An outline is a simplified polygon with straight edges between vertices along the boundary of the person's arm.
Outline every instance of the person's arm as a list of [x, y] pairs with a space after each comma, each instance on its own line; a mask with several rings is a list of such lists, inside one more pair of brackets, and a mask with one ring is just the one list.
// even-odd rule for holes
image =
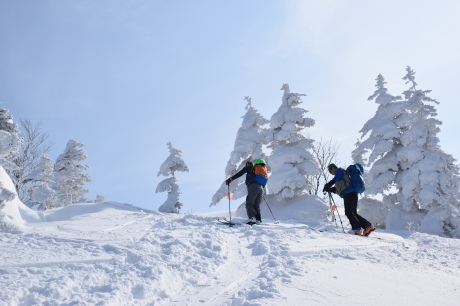
[[336, 174], [332, 180], [333, 182], [334, 180], [334, 183], [339, 181], [343, 179], [344, 175], [344, 170], [342, 168], [338, 168]]
[[334, 180], [332, 180], [327, 183], [325, 185], [323, 189], [323, 192], [331, 192], [330, 190], [333, 185], [335, 184]]
[[240, 177], [248, 172], [252, 169], [252, 166], [245, 166], [244, 168], [234, 175], [226, 180], [226, 183], [227, 185], [234, 180]]
[[343, 177], [344, 176], [343, 169], [339, 168], [338, 167], [336, 174], [332, 180], [331, 180], [326, 184], [325, 185], [323, 189], [323, 192], [331, 192], [335, 193], [335, 191], [332, 187], [336, 182], [340, 181]]

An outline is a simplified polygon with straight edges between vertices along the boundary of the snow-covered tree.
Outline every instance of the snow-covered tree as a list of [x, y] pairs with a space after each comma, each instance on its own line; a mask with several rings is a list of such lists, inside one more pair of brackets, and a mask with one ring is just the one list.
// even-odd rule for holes
[[56, 202], [55, 195], [56, 191], [51, 187], [54, 183], [54, 168], [51, 162], [51, 157], [50, 159], [45, 153], [41, 158], [36, 170], [29, 174], [31, 181], [31, 187], [27, 190], [30, 196], [30, 200], [26, 206], [32, 207], [38, 205], [37, 210], [44, 210], [55, 207]]
[[90, 167], [80, 162], [88, 158], [81, 148], [84, 145], [74, 140], [69, 140], [64, 151], [57, 159], [54, 166], [55, 180], [55, 184], [53, 187], [56, 191], [56, 199], [60, 206], [65, 206], [71, 204], [86, 202], [87, 200], [84, 196], [84, 194], [90, 191], [84, 188], [85, 183], [90, 182], [91, 180], [90, 176], [83, 172]]
[[268, 160], [272, 173], [268, 183], [268, 187], [271, 193], [278, 195], [282, 198], [287, 199], [301, 194], [305, 191], [314, 188], [306, 177], [319, 173], [319, 169], [313, 155], [309, 152], [312, 147], [313, 140], [306, 137], [304, 133], [306, 128], [313, 126], [315, 123], [314, 119], [303, 117], [307, 111], [299, 106], [302, 102], [302, 97], [306, 94], [291, 93], [288, 84], [284, 84], [281, 89], [285, 92], [282, 98], [282, 103], [277, 112], [273, 114], [270, 120], [270, 125], [272, 137], [269, 147], [273, 150]]
[[405, 102], [401, 101], [401, 96], [394, 96], [388, 93], [383, 76], [379, 74], [376, 80], [376, 84], [377, 90], [368, 98], [369, 102], [374, 100], [379, 105], [374, 117], [367, 121], [364, 126], [360, 131], [362, 138], [368, 135], [366, 140], [357, 143], [357, 147], [352, 153], [352, 159], [356, 162], [362, 163], [365, 166], [372, 166], [369, 171], [366, 177], [366, 194], [374, 195], [389, 190], [392, 186], [397, 171], [399, 171], [399, 163], [396, 156], [397, 152], [403, 148], [400, 140], [404, 127], [408, 125], [409, 115], [405, 108]]
[[95, 203], [101, 203], [105, 201], [105, 197], [101, 195], [97, 195], [95, 201]]
[[[239, 171], [245, 166], [247, 161], [253, 161], [256, 159], [266, 159], [266, 157], [262, 150], [263, 145], [267, 143], [267, 129], [262, 127], [270, 122], [265, 118], [252, 106], [250, 97], [245, 97], [246, 102], [247, 100], [246, 111], [241, 126], [238, 130], [233, 150], [230, 155], [230, 157], [225, 170], [225, 178], [231, 177]], [[247, 194], [247, 189], [245, 185], [245, 177], [244, 175], [231, 183], [228, 188], [224, 181], [212, 198], [211, 206], [215, 205], [226, 196], [230, 187], [230, 192], [233, 193], [233, 199], [241, 198]]]
[[[373, 100], [380, 105], [375, 116], [367, 122], [361, 131], [364, 136], [370, 132], [368, 139], [358, 144], [352, 155], [354, 160], [371, 167], [367, 176], [368, 183], [366, 192], [368, 195], [383, 194], [383, 200], [388, 212], [385, 222], [388, 229], [405, 229], [410, 221], [413, 227], [425, 232], [460, 237], [460, 218], [458, 192], [460, 186], [459, 179], [459, 168], [455, 163], [455, 159], [441, 150], [437, 134], [442, 123], [435, 118], [437, 114], [434, 106], [427, 103], [439, 103], [426, 95], [430, 92], [416, 89], [415, 72], [407, 66], [407, 73], [404, 79], [412, 85], [404, 94], [404, 100], [399, 102], [399, 97], [395, 97], [388, 94], [383, 77], [379, 76], [377, 80], [377, 91], [368, 99]], [[370, 155], [366, 159], [363, 155]]]
[[316, 162], [320, 170], [317, 174], [308, 176], [308, 180], [312, 182], [312, 189], [308, 190], [308, 194], [318, 195], [322, 188], [322, 186], [330, 180], [328, 171], [327, 166], [333, 162], [338, 163], [337, 156], [339, 147], [336, 143], [332, 143], [332, 140], [326, 141], [320, 139], [312, 143], [312, 152]]
[[[394, 194], [390, 190], [395, 187], [394, 179], [398, 171], [400, 170], [397, 158], [397, 152], [403, 148], [400, 138], [403, 130], [410, 118], [408, 113], [405, 109], [404, 101], [401, 101], [401, 97], [390, 95], [385, 85], [386, 83], [383, 76], [379, 74], [376, 79], [376, 90], [367, 100], [372, 101], [379, 105], [373, 118], [367, 121], [360, 131], [362, 139], [367, 136], [365, 140], [356, 144], [356, 148], [352, 153], [352, 158], [354, 162], [358, 162], [366, 166], [370, 166], [370, 169], [366, 175], [366, 186], [365, 197], [360, 200], [360, 209], [366, 211], [375, 224], [383, 226], [386, 222], [386, 213], [390, 207], [394, 204]], [[378, 201], [369, 197], [378, 194], [383, 194], [383, 201], [381, 208], [374, 204]]]
[[9, 174], [16, 169], [14, 162], [15, 158], [17, 158], [18, 152], [22, 142], [22, 140], [19, 135], [19, 131], [18, 126], [13, 120], [13, 116], [8, 114], [8, 110], [4, 108], [0, 108], [0, 164]]
[[[398, 190], [396, 201], [401, 206], [394, 209], [421, 216], [419, 225], [421, 231], [436, 234], [445, 234], [460, 237], [460, 204], [458, 196], [458, 191], [460, 187], [459, 168], [455, 159], [440, 148], [437, 135], [440, 131], [439, 126], [443, 123], [435, 118], [437, 114], [435, 106], [427, 103], [440, 103], [426, 95], [432, 91], [416, 89], [415, 72], [408, 66], [404, 80], [412, 86], [403, 93], [406, 100], [406, 109], [411, 113], [412, 117], [401, 138], [403, 148], [396, 154], [402, 170], [396, 174], [395, 180]], [[389, 214], [389, 218], [395, 219], [386, 221], [388, 226], [399, 219], [400, 211], [396, 214]]]
[[20, 123], [21, 136], [23, 140], [22, 144], [19, 149], [17, 156], [14, 160], [16, 167], [13, 171], [10, 171], [10, 176], [14, 183], [20, 199], [23, 203], [29, 206], [30, 196], [28, 191], [31, 187], [33, 178], [30, 174], [36, 171], [43, 155], [48, 153], [52, 148], [52, 143], [48, 142], [49, 134], [42, 131], [40, 122], [36, 123], [32, 123], [30, 119], [22, 119]]
[[172, 213], [178, 213], [180, 209], [183, 205], [179, 200], [180, 191], [178, 186], [176, 182], [175, 172], [188, 172], [189, 170], [183, 159], [181, 155], [182, 151], [179, 150], [173, 147], [172, 143], [168, 142], [167, 144], [170, 154], [160, 167], [160, 169], [157, 175], [158, 176], [162, 175], [168, 177], [159, 183], [156, 189], [156, 193], [163, 192], [168, 192], [168, 196], [166, 201], [157, 209], [161, 212]]
[[[14, 185], [10, 178], [6, 172], [0, 164], [0, 232], [14, 232], [18, 230], [18, 226], [17, 221], [22, 221], [21, 215], [19, 213], [17, 205], [19, 201], [17, 198], [17, 194], [14, 188]], [[0, 131], [0, 135], [7, 132]]]

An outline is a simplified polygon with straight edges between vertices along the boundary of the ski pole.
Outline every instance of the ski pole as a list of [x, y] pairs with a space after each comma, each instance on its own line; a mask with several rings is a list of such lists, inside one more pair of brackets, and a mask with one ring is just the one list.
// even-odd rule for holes
[[[345, 233], [343, 225], [339, 212], [337, 210], [337, 214], [339, 218], [342, 228], [343, 232]], [[330, 201], [331, 199], [332, 201], [333, 202], [335, 207], [337, 207], [331, 193], [329, 192]]]
[[268, 203], [265, 198], [264, 194], [262, 194], [262, 196], [270, 211], [275, 221], [274, 223], [277, 224], [279, 224], [279, 221], [277, 221]]
[[232, 227], [233, 225], [231, 218], [231, 206], [230, 204], [231, 202], [230, 187], [228, 184], [228, 190], [227, 197], [229, 201], [229, 216], [230, 218], [229, 227]]
[[[329, 198], [330, 209], [332, 213], [332, 220], [335, 224], [337, 228], [337, 223], [333, 207], [332, 208], [332, 203], [330, 199]], [[324, 196], [326, 193], [327, 192], [324, 192]]]

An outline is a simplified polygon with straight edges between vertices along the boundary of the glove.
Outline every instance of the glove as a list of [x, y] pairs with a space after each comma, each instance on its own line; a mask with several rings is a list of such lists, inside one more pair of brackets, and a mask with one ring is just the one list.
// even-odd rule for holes
[[231, 178], [229, 178], [225, 181], [226, 185], [229, 185], [233, 180], [233, 178], [229, 177]]
[[332, 181], [328, 182], [328, 183], [324, 185], [323, 192], [330, 192], [330, 189], [334, 183], [334, 181]]

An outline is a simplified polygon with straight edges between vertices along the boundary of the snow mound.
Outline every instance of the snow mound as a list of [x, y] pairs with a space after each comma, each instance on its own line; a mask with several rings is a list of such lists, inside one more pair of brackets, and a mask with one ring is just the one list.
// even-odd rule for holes
[[[262, 200], [261, 207], [261, 211], [262, 219], [273, 219], [272, 213], [277, 220], [291, 220], [314, 224], [319, 224], [327, 221], [328, 206], [317, 196], [311, 195], [304, 195], [290, 199], [291, 200], [283, 199], [281, 202], [276, 195], [265, 195], [265, 199]], [[245, 203], [244, 201], [238, 208], [235, 215], [239, 217], [247, 218]]]
[[116, 202], [103, 202], [101, 203], [87, 203], [75, 204], [55, 209], [47, 210], [44, 214], [46, 221], [63, 221], [72, 220], [81, 216], [95, 214], [101, 212], [107, 211], [113, 209], [120, 210], [124, 210], [134, 212], [141, 212], [146, 210], [137, 207], [130, 204], [124, 204]]
[[20, 201], [15, 189], [14, 185], [10, 178], [2, 166], [0, 166], [0, 232], [12, 232], [23, 231], [25, 223], [30, 223], [43, 221], [43, 215], [42, 213], [31, 210]]

